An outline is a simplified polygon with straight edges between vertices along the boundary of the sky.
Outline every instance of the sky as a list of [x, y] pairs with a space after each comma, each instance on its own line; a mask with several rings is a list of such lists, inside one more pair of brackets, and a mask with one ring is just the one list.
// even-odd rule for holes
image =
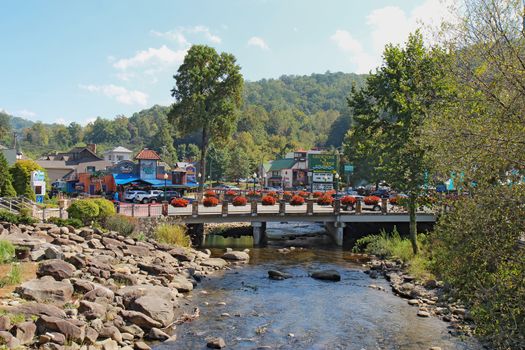
[[175, 83], [173, 77], [191, 44], [206, 44], [220, 51], [234, 54], [246, 80], [253, 81], [278, 77], [282, 75], [304, 75], [327, 72], [367, 73], [381, 64], [381, 53], [386, 43], [402, 44], [421, 23], [434, 24], [447, 15], [445, 6], [438, 0], [209, 0], [153, 0], [147, 1], [125, 0], [94, 0], [86, 1], [56, 0], [0, 0], [0, 110], [34, 121], [69, 124], [74, 121], [85, 125], [97, 117], [110, 118], [120, 115], [127, 116], [156, 104], [167, 105], [174, 103], [170, 93]]

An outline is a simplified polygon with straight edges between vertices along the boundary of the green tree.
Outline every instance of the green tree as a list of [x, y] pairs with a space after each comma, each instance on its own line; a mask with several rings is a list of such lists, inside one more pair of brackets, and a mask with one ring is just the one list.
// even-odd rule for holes
[[354, 113], [355, 124], [350, 142], [362, 146], [366, 154], [381, 153], [381, 156], [374, 156], [387, 182], [396, 189], [407, 193], [410, 222], [410, 237], [414, 253], [418, 252], [417, 240], [416, 201], [425, 183], [425, 147], [419, 143], [422, 123], [427, 117], [429, 107], [438, 102], [445, 95], [440, 79], [439, 61], [442, 55], [440, 51], [426, 49], [421, 34], [417, 32], [410, 35], [405, 47], [387, 45], [383, 55], [384, 63], [376, 72], [368, 77], [365, 88], [358, 90], [354, 88], [348, 102]]
[[2, 152], [0, 152], [0, 197], [11, 197], [16, 196], [16, 192], [12, 184], [12, 178], [7, 161], [4, 156]]
[[35, 200], [36, 196], [34, 192], [31, 187], [31, 172], [38, 170], [45, 171], [42, 167], [32, 160], [19, 160], [10, 168], [10, 172], [13, 179], [13, 186], [18, 196], [25, 196], [31, 200]]
[[[209, 143], [216, 140], [227, 139], [235, 129], [243, 90], [243, 79], [234, 56], [227, 53], [218, 54], [213, 48], [201, 45], [194, 45], [188, 51], [183, 63], [174, 77], [176, 81], [176, 85], [171, 92], [176, 101], [170, 112], [170, 121], [185, 135], [199, 130], [201, 137], [201, 146], [200, 169], [206, 169], [206, 155]], [[205, 182], [205, 171], [201, 171], [201, 178], [199, 182], [199, 189], [202, 190]]]
[[82, 142], [83, 138], [83, 130], [81, 125], [77, 123], [73, 122], [72, 121], [67, 128], [71, 142], [74, 145], [79, 143]]
[[251, 172], [250, 165], [250, 161], [248, 155], [240, 148], [235, 147], [230, 153], [228, 168], [226, 174], [229, 179], [233, 181], [237, 181], [242, 178], [246, 178], [250, 177]]
[[11, 119], [9, 115], [5, 113], [0, 111], [0, 141], [4, 141], [8, 139], [9, 136], [10, 138], [11, 130], [12, 130], [10, 122]]

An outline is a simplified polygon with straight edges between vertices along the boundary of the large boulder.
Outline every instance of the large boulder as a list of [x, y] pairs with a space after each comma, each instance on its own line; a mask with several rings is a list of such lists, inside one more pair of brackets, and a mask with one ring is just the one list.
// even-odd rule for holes
[[174, 302], [165, 298], [160, 298], [152, 294], [143, 296], [136, 299], [131, 303], [130, 308], [131, 310], [138, 311], [144, 314], [161, 323], [164, 328], [173, 322], [175, 318], [174, 308], [176, 305]]
[[58, 259], [53, 259], [51, 260], [47, 260], [41, 263], [39, 267], [36, 275], [40, 277], [45, 276], [52, 276], [55, 280], [60, 280], [72, 277], [76, 269], [73, 265], [62, 260]]
[[228, 264], [225, 259], [219, 258], [209, 258], [207, 259], [202, 261], [201, 264], [202, 266], [216, 268], [221, 268], [221, 269], [227, 266]]
[[20, 347], [20, 341], [14, 336], [10, 333], [6, 331], [0, 331], [0, 344], [1, 344], [5, 345], [8, 349], [16, 349]]
[[54, 305], [50, 304], [38, 303], [31, 302], [29, 303], [25, 303], [14, 306], [7, 309], [8, 312], [15, 314], [22, 314], [26, 316], [26, 317], [30, 317], [34, 315], [39, 316], [43, 315], [56, 317], [61, 318], [65, 318], [66, 316], [65, 312], [60, 308]]
[[223, 254], [222, 258], [226, 260], [241, 261], [248, 261], [250, 258], [249, 254], [245, 252], [241, 251], [230, 251]]
[[38, 329], [39, 333], [42, 333], [50, 331], [55, 331], [64, 335], [68, 340], [78, 341], [83, 342], [85, 335], [86, 324], [80, 320], [70, 319], [64, 319], [42, 315], [36, 322]]
[[96, 285], [95, 288], [84, 295], [83, 300], [92, 301], [90, 302], [107, 303], [111, 303], [113, 300], [115, 295], [113, 291], [108, 288], [101, 285]]
[[136, 325], [144, 329], [159, 328], [163, 328], [161, 323], [142, 313], [137, 311], [121, 310], [120, 313], [121, 315], [126, 321]]
[[311, 277], [315, 279], [331, 281], [340, 281], [341, 277], [339, 273], [335, 270], [324, 270], [320, 271], [316, 271], [311, 274]]
[[170, 283], [170, 287], [175, 288], [176, 288], [178, 292], [184, 293], [192, 291], [194, 286], [192, 282], [190, 281], [185, 277], [181, 275], [174, 275], [176, 276], [172, 276], [172, 279]]
[[30, 321], [28, 322], [23, 322], [19, 324], [16, 325], [16, 329], [15, 331], [16, 337], [22, 345], [23, 344], [28, 344], [32, 343], [36, 332], [36, 328], [37, 328], [34, 322]]
[[59, 304], [63, 304], [71, 300], [73, 292], [73, 286], [69, 283], [61, 281], [56, 281], [52, 276], [45, 276], [39, 279], [34, 279], [26, 282], [16, 288], [16, 292], [24, 298], [37, 301], [41, 303], [46, 302], [51, 302]]
[[106, 315], [106, 311], [107, 309], [105, 305], [100, 303], [96, 303], [84, 300], [81, 300], [79, 305], [78, 312], [83, 315], [89, 320], [90, 319], [102, 318]]
[[195, 254], [190, 251], [189, 249], [181, 248], [174, 248], [167, 252], [180, 261], [193, 261], [195, 258]]
[[132, 286], [127, 286], [118, 290], [116, 293], [117, 295], [122, 297], [125, 306], [129, 305], [136, 299], [143, 296], [154, 296], [160, 299], [164, 299], [172, 301], [174, 303], [176, 303], [177, 292], [169, 288], [161, 286], [145, 285], [136, 285]]

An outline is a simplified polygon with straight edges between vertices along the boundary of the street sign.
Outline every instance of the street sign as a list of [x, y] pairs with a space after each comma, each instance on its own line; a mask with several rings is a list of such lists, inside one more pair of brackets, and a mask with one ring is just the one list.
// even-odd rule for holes
[[352, 165], [344, 165], [344, 173], [349, 174], [354, 172], [354, 166]]

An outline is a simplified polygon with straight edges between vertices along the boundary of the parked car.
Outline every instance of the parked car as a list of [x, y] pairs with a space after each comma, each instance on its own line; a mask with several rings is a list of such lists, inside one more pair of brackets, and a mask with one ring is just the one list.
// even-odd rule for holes
[[152, 203], [159, 203], [165, 200], [164, 199], [165, 197], [168, 202], [171, 202], [172, 199], [177, 198], [182, 198], [181, 194], [177, 191], [171, 190], [170, 191], [166, 191], [165, 196], [164, 198], [164, 191], [163, 191], [154, 198], [153, 198], [149, 201]]
[[371, 193], [371, 196], [376, 196], [382, 198], [389, 198], [390, 196], [390, 192], [388, 190], [384, 189], [380, 189]]
[[123, 199], [124, 201], [133, 202], [137, 194], [147, 194], [147, 192], [142, 190], [127, 190], [124, 194]]
[[237, 191], [241, 189], [239, 187], [225, 184], [220, 184], [216, 186], [214, 186], [215, 189], [222, 190], [233, 190]]
[[134, 202], [146, 204], [153, 200], [157, 200], [156, 199], [159, 195], [163, 193], [163, 191], [161, 190], [151, 190], [144, 193], [137, 193], [134, 198]]

